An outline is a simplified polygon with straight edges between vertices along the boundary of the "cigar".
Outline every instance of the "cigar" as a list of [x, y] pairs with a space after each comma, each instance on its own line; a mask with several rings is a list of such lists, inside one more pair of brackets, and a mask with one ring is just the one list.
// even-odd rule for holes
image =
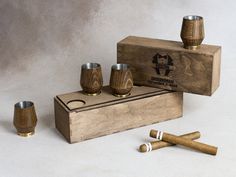
[[[152, 141], [152, 142], [140, 145], [139, 149], [141, 153], [142, 152], [149, 152], [153, 150], [159, 149], [161, 148], [176, 145], [174, 144], [162, 141]], [[200, 138], [200, 133], [201, 132], [197, 131], [195, 132], [194, 132], [186, 134], [179, 136], [181, 137], [193, 140]]]
[[174, 144], [178, 145], [177, 144], [185, 146], [202, 152], [213, 155], [216, 155], [217, 151], [217, 147], [213, 146], [198, 142], [188, 139], [181, 137], [176, 136], [171, 134], [156, 130], [151, 130], [150, 133], [150, 137], [156, 138], [160, 140]]

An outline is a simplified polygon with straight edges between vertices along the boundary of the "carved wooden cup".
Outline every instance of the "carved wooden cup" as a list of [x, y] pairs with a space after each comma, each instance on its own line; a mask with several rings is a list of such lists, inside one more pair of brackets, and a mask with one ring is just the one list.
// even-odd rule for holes
[[133, 85], [133, 79], [131, 71], [128, 65], [126, 64], [115, 64], [117, 65], [113, 65], [111, 69], [110, 83], [110, 87], [112, 91], [113, 95], [117, 96], [118, 97], [125, 97], [129, 95], [132, 89]]
[[87, 64], [83, 64], [81, 68], [81, 76], [80, 83], [83, 90], [83, 93], [90, 96], [94, 96], [100, 94], [103, 84], [103, 80], [101, 68], [100, 64], [96, 63], [85, 63]]
[[29, 101], [23, 101], [15, 104], [14, 109], [14, 118], [13, 123], [15, 127], [17, 130], [17, 134], [21, 136], [26, 137], [33, 135], [35, 131], [35, 129], [37, 122], [37, 118], [35, 110], [34, 103]]
[[204, 38], [204, 25], [203, 18], [200, 16], [191, 15], [183, 17], [182, 27], [181, 32], [181, 38], [184, 44], [184, 48], [189, 49], [195, 50], [196, 49], [200, 46]]

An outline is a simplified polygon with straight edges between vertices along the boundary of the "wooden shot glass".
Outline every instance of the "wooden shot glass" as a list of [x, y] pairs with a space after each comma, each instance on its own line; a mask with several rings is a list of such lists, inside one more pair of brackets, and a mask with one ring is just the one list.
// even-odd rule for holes
[[26, 137], [33, 135], [35, 131], [35, 129], [37, 122], [37, 118], [35, 110], [34, 103], [30, 101], [23, 101], [15, 104], [14, 109], [14, 118], [13, 123], [15, 127], [17, 130], [17, 134], [21, 136]]
[[116, 64], [112, 66], [111, 70], [110, 83], [110, 87], [112, 91], [113, 95], [117, 96], [118, 97], [125, 97], [129, 95], [133, 87], [133, 79], [131, 71], [129, 67], [129, 65], [125, 64]]
[[[149, 152], [153, 150], [155, 150], [166, 147], [173, 146], [176, 144], [167, 143], [169, 142], [159, 141], [151, 141], [153, 142], [142, 144], [139, 148], [140, 152]], [[194, 132], [186, 134], [179, 136], [181, 137], [193, 140], [200, 138], [200, 133], [201, 132], [197, 131], [195, 132]]]
[[155, 130], [151, 130], [150, 133], [150, 137], [157, 138], [159, 140], [160, 140], [173, 144], [177, 144], [191, 148], [208, 154], [215, 155], [216, 155], [217, 151], [217, 147], [216, 147], [202, 143], [198, 142], [188, 139], [167, 133], [161, 131]]
[[80, 83], [83, 90], [83, 93], [90, 96], [95, 96], [101, 93], [101, 90], [103, 85], [103, 81], [102, 72], [100, 64], [96, 63], [85, 63], [87, 64], [83, 64], [81, 68], [81, 76]]
[[203, 17], [194, 15], [191, 15], [183, 17], [182, 27], [181, 31], [181, 35], [180, 35], [184, 45], [184, 48], [189, 49], [195, 50], [196, 49], [200, 46], [204, 38], [204, 26]]

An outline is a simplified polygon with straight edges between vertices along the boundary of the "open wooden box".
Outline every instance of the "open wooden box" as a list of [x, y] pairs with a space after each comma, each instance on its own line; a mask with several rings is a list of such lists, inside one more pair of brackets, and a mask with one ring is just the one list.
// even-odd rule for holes
[[182, 116], [183, 96], [183, 92], [174, 92], [161, 89], [142, 86], [136, 86], [134, 87], [130, 96], [123, 98], [113, 96], [108, 86], [105, 86], [102, 90], [101, 94], [97, 96], [89, 96], [85, 95], [80, 91], [56, 96], [54, 99], [55, 113], [55, 119], [56, 127], [59, 131], [66, 139], [70, 143], [80, 142], [81, 141], [130, 129], [155, 123], [180, 117]]

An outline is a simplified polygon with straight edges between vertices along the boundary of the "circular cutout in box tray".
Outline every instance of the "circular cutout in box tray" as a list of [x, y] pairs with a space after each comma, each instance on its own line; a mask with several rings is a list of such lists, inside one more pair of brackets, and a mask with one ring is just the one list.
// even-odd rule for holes
[[67, 103], [68, 108], [72, 110], [72, 109], [76, 109], [81, 107], [86, 104], [86, 102], [82, 100], [72, 100]]

